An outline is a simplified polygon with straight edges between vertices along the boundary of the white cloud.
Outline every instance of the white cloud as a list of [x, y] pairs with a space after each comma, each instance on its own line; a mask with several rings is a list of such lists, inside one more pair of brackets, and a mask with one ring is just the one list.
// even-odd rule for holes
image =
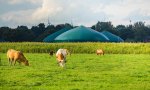
[[34, 3], [35, 4], [41, 2], [41, 0], [2, 0], [9, 3], [10, 4], [18, 4], [26, 2]]
[[18, 4], [22, 3], [26, 4], [30, 3], [39, 5], [38, 6], [38, 8], [34, 9], [31, 8], [26, 10], [13, 11], [13, 10], [7, 13], [4, 13], [0, 14], [0, 18], [2, 21], [0, 21], [0, 23], [3, 21], [7, 22], [8, 24], [11, 22], [12, 22], [19, 25], [24, 23], [27, 24], [27, 23], [30, 25], [37, 24], [41, 22], [47, 22], [48, 16], [50, 19], [51, 23], [56, 24], [68, 22], [74, 21], [72, 22], [77, 25], [81, 24], [90, 26], [91, 25], [95, 24], [98, 20], [103, 21], [112, 21], [112, 23], [116, 25], [119, 24], [129, 24], [129, 20], [135, 19], [134, 16], [137, 19], [141, 20], [150, 21], [149, 16], [150, 18], [150, 7], [149, 9], [150, 1], [148, 0], [123, 0], [77, 0], [2, 0], [2, 2], [7, 2], [10, 4]]

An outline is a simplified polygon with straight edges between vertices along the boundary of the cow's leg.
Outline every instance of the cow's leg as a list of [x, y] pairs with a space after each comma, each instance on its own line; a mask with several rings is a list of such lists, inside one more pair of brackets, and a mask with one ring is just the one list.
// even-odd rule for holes
[[62, 62], [60, 61], [58, 61], [58, 65], [62, 67]]
[[15, 67], [16, 61], [17, 60], [13, 60], [14, 64]]
[[14, 61], [13, 57], [11, 60], [10, 58], [10, 65], [14, 64], [13, 63], [13, 59]]
[[11, 62], [9, 57], [8, 60], [9, 65], [11, 65]]
[[18, 61], [19, 65], [21, 65], [21, 63], [22, 62]]
[[65, 65], [65, 61], [63, 61], [58, 64], [62, 67], [66, 66]]

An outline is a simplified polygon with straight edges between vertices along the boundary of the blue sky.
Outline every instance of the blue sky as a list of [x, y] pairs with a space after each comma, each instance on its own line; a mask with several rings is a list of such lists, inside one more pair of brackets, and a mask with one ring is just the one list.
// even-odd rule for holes
[[44, 22], [46, 26], [49, 18], [49, 20], [53, 25], [64, 23], [71, 23], [71, 22], [75, 25], [82, 25], [89, 26], [93, 25], [99, 21], [111, 21], [113, 25], [117, 25], [121, 24], [128, 25], [130, 20], [133, 21], [130, 23], [134, 23], [138, 21], [142, 21], [146, 23], [148, 25], [150, 25], [150, 10], [149, 6], [150, 4], [150, 0], [0, 0], [0, 27], [3, 26], [16, 27], [19, 25], [24, 25], [28, 26], [39, 25], [37, 24]]

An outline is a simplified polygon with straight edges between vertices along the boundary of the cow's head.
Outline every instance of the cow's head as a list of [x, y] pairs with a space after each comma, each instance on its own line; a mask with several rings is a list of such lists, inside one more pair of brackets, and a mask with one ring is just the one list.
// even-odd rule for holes
[[61, 53], [57, 55], [57, 59], [60, 66], [63, 67], [64, 67], [65, 63], [65, 59], [63, 54]]
[[25, 60], [24, 64], [26, 65], [24, 66], [29, 66], [29, 64], [28, 60]]

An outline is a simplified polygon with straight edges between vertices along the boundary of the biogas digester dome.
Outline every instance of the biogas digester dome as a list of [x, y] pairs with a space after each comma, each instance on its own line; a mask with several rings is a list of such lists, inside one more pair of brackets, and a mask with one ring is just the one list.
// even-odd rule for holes
[[121, 42], [123, 41], [120, 37], [115, 35], [111, 33], [106, 31], [102, 32], [103, 33], [93, 30], [93, 29], [82, 26], [78, 26], [80, 27], [77, 27], [73, 29], [66, 28], [58, 31], [59, 32], [56, 32], [46, 37], [43, 41], [46, 42]]
[[105, 42], [110, 40], [104, 35], [103, 34], [96, 31], [92, 29], [82, 26], [75, 28], [65, 32], [57, 36], [54, 40], [54, 42], [99, 42], [97, 41]]
[[53, 42], [56, 37], [65, 32], [71, 29], [71, 27], [68, 27], [64, 28], [50, 35], [43, 39], [45, 40], [42, 41], [47, 42]]
[[109, 42], [123, 42], [124, 40], [118, 36], [111, 33], [107, 31], [102, 31], [104, 32], [100, 32], [102, 33], [109, 38]]

